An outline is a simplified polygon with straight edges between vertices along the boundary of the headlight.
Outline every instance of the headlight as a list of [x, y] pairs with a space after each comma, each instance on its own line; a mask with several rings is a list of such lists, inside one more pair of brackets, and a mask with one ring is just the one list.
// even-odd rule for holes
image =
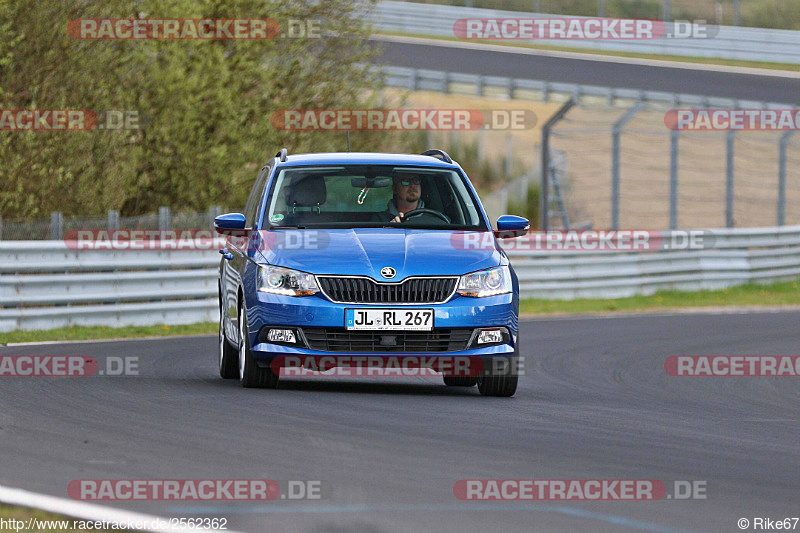
[[512, 291], [512, 283], [509, 268], [506, 266], [502, 266], [472, 273], [461, 276], [457, 292], [462, 296], [479, 297], [484, 297], [508, 293]]
[[289, 296], [305, 296], [312, 295], [320, 291], [313, 275], [303, 272], [280, 267], [265, 265], [260, 265], [258, 270], [257, 289], [260, 292]]

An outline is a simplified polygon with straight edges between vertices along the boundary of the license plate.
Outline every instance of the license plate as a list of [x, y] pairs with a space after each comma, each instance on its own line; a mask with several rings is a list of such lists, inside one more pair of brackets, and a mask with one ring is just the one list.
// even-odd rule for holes
[[433, 329], [434, 313], [433, 309], [345, 309], [345, 326], [347, 330], [417, 330], [428, 331]]

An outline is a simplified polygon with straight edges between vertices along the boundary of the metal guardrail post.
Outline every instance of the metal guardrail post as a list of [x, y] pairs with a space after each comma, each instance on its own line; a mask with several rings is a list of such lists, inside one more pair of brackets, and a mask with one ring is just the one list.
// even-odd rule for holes
[[733, 19], [733, 25], [735, 26], [739, 26], [740, 10], [740, 0], [734, 0], [734, 5], [733, 10], [734, 8]]
[[734, 226], [734, 182], [735, 160], [735, 130], [728, 130], [726, 137], [727, 142], [726, 153], [726, 227], [731, 228]]
[[482, 75], [478, 75], [476, 83], [476, 96], [481, 97], [483, 96], [484, 84], [484, 78]]
[[663, 0], [662, 7], [662, 20], [665, 22], [669, 22], [671, 19], [671, 11], [672, 13], [671, 4], [671, 0]]
[[605, 0], [598, 0], [597, 7], [597, 17], [605, 17]]
[[536, 13], [541, 13], [541, 0], [534, 0], [534, 4], [533, 11]]
[[542, 126], [541, 157], [540, 205], [539, 218], [539, 229], [546, 232], [549, 228], [549, 162], [549, 143], [551, 130], [557, 122], [564, 118], [571, 108], [576, 105], [576, 100], [572, 98], [565, 102], [562, 107]]
[[119, 210], [108, 210], [107, 217], [107, 225], [109, 230], [119, 230]]
[[619, 229], [619, 208], [620, 186], [620, 141], [621, 133], [626, 124], [646, 105], [640, 102], [630, 109], [614, 124], [612, 132], [612, 158], [611, 197], [611, 229]]
[[670, 226], [670, 230], [677, 230], [678, 206], [678, 189], [679, 183], [678, 176], [679, 164], [678, 166], [679, 150], [679, 130], [672, 130], [670, 135], [671, 139], [670, 158], [670, 203], [669, 208]]
[[787, 131], [780, 137], [779, 146], [779, 171], [778, 192], [777, 215], [777, 223], [779, 227], [785, 225], [786, 184], [786, 172], [787, 146], [791, 137], [796, 131]]
[[171, 225], [171, 217], [170, 208], [167, 206], [160, 206], [159, 209], [159, 214], [158, 218], [159, 228], [160, 231], [166, 231], [170, 229]]
[[2, 219], [2, 215], [0, 215], [0, 240], [2, 240], [3, 226]]
[[61, 212], [51, 212], [50, 237], [51, 240], [61, 240], [63, 235], [63, 216]]

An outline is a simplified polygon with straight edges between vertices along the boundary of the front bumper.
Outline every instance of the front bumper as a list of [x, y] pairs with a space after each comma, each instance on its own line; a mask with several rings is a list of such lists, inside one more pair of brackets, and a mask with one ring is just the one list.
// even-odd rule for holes
[[[518, 327], [518, 302], [513, 293], [483, 298], [462, 297], [456, 294], [447, 303], [424, 305], [367, 305], [333, 303], [321, 294], [305, 297], [281, 296], [257, 292], [254, 301], [247, 302], [248, 331], [254, 359], [267, 361], [278, 355], [342, 355], [348, 353], [357, 353], [361, 355], [390, 355], [394, 356], [415, 355], [512, 356], [516, 350]], [[302, 342], [292, 346], [267, 342], [265, 336], [260, 334], [265, 327], [288, 327], [318, 331], [322, 328], [344, 332], [346, 308], [373, 308], [434, 309], [434, 332], [446, 330], [464, 332], [484, 328], [506, 328], [506, 343], [476, 347], [474, 343], [458, 350], [439, 350], [435, 353], [423, 350], [399, 351], [395, 348], [370, 351], [329, 351], [309, 348], [310, 343]]]

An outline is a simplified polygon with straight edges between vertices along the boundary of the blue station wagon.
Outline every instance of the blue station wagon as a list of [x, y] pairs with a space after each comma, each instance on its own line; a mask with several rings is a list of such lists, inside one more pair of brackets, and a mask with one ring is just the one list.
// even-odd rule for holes
[[[341, 357], [359, 355], [405, 358], [425, 356], [462, 356], [483, 362], [479, 372], [443, 376], [446, 386], [475, 387], [485, 396], [512, 396], [517, 389], [520, 353], [518, 343], [518, 279], [464, 170], [442, 150], [430, 150], [420, 155], [372, 153], [328, 153], [288, 155], [284, 148], [261, 169], [242, 213], [228, 213], [215, 218], [215, 230], [227, 236], [219, 268], [219, 370], [222, 378], [239, 380], [244, 387], [277, 387], [280, 375], [274, 362], [297, 356]], [[505, 215], [497, 219], [497, 231], [513, 235], [525, 233], [530, 225], [525, 218]]]

